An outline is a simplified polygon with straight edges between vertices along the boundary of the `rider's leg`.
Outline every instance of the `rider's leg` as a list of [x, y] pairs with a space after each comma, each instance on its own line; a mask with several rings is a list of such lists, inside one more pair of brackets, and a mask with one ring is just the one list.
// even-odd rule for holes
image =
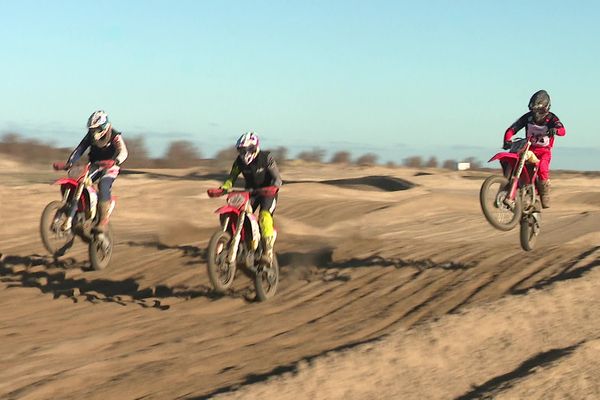
[[111, 202], [111, 189], [116, 177], [106, 174], [100, 178], [98, 186], [99, 188], [99, 194], [98, 211], [99, 215], [98, 224], [94, 229], [98, 232], [105, 232], [107, 228], [109, 222]]
[[263, 257], [263, 261], [271, 265], [273, 258], [273, 249], [276, 238], [276, 234], [274, 229], [273, 216], [276, 206], [276, 198], [266, 198], [261, 200], [261, 209], [259, 215], [259, 223], [264, 246]]
[[537, 186], [543, 208], [550, 208], [550, 188], [549, 171], [549, 167], [551, 159], [551, 155], [550, 151], [545, 151], [543, 152], [536, 153], [536, 155], [540, 160], [538, 167], [538, 182]]

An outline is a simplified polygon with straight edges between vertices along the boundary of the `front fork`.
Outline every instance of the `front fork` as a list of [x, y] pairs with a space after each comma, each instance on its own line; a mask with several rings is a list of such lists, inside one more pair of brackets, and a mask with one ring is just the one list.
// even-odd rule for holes
[[[75, 215], [77, 210], [77, 206], [83, 192], [84, 186], [85, 185], [81, 184], [76, 188], [76, 192], [71, 200], [71, 204], [68, 204], [67, 217], [72, 220]], [[68, 188], [63, 196], [63, 202], [67, 203], [69, 193], [71, 192]]]
[[512, 183], [510, 192], [508, 198], [510, 201], [514, 201], [517, 194], [519, 180], [527, 158], [526, 156], [531, 144], [528, 142], [526, 146], [523, 150], [519, 158], [519, 161], [516, 167], [517, 167], [512, 176]]
[[511, 189], [508, 198], [512, 200], [514, 200], [517, 194], [518, 188], [519, 178], [523, 169], [525, 160], [526, 159], [522, 158], [519, 163], [515, 174], [513, 174], [512, 181]]
[[239, 216], [233, 238], [232, 239], [231, 245], [229, 249], [228, 259], [227, 260], [229, 264], [233, 264], [236, 260], [238, 250], [241, 239], [241, 236], [246, 216], [246, 212], [242, 211]]

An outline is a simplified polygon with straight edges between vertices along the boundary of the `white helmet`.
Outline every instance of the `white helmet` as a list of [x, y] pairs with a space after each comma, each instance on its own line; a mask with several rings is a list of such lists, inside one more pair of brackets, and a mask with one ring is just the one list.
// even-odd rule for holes
[[236, 144], [236, 148], [240, 156], [245, 164], [248, 165], [254, 160], [260, 151], [259, 146], [259, 138], [254, 132], [250, 131], [243, 134], [238, 140]]
[[107, 113], [101, 110], [92, 113], [87, 122], [87, 127], [92, 140], [93, 144], [99, 147], [104, 147], [108, 145], [110, 141], [111, 137], [112, 127], [110, 122], [109, 122]]

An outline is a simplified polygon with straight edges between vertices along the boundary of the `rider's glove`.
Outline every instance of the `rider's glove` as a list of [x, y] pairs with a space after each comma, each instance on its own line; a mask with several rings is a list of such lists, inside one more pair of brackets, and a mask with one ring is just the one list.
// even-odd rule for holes
[[71, 166], [71, 164], [70, 163], [58, 162], [54, 162], [53, 165], [52, 164], [54, 170], [68, 170]]
[[233, 182], [229, 179], [228, 178], [220, 187], [220, 189], [224, 190], [226, 192], [232, 191], [231, 190], [233, 186]]
[[509, 150], [510, 149], [512, 145], [512, 141], [504, 141], [502, 148], [505, 150]]

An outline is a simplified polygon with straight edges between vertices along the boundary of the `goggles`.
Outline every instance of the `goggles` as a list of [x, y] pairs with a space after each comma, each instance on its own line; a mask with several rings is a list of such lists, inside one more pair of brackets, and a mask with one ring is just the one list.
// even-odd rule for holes
[[255, 146], [250, 146], [248, 147], [243, 147], [237, 148], [237, 150], [240, 155], [244, 155], [249, 153], [253, 153], [256, 151], [257, 147]]
[[97, 127], [91, 128], [90, 127], [88, 131], [95, 139], [99, 139], [106, 133], [108, 122]]

